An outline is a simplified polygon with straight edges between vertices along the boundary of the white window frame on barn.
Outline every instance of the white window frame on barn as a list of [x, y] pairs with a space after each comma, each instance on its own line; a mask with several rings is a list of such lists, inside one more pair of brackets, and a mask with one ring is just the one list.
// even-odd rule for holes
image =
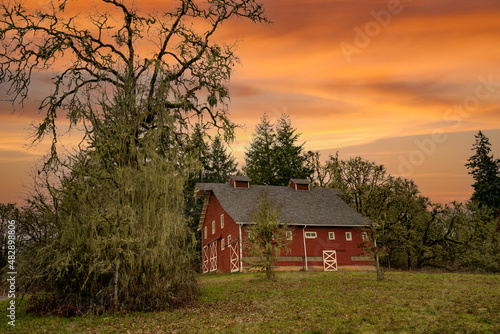
[[223, 237], [221, 240], [221, 250], [224, 250], [225, 248], [225, 240]]
[[352, 241], [352, 232], [346, 232], [346, 240], [348, 241]]
[[293, 236], [292, 231], [286, 231], [286, 240], [292, 240], [293, 238]]
[[215, 234], [215, 219], [212, 223], [212, 235]]
[[317, 238], [317, 232], [309, 231], [311, 232], [305, 232], [305, 238], [308, 239], [313, 239]]
[[221, 224], [221, 229], [225, 228], [224, 227], [224, 214], [221, 214], [220, 220]]
[[329, 240], [335, 240], [335, 232], [329, 232]]
[[368, 240], [368, 236], [367, 232], [362, 232], [362, 239], [363, 241], [367, 241]]
[[207, 234], [208, 236], [207, 230], [207, 226], [205, 226], [204, 229], [204, 238], [207, 239]]
[[232, 240], [231, 235], [228, 235], [227, 239], [228, 245], [230, 244]]

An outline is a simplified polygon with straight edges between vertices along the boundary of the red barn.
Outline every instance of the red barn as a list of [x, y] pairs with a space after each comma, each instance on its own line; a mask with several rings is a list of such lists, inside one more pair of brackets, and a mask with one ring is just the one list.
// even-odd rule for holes
[[308, 180], [292, 179], [288, 187], [251, 185], [248, 176], [232, 176], [228, 184], [214, 183], [197, 183], [196, 188], [196, 195], [205, 197], [199, 228], [202, 233], [202, 269], [203, 273], [214, 272], [244, 272], [246, 263], [240, 260], [248, 255], [242, 244], [247, 235], [246, 226], [252, 223], [252, 215], [262, 193], [267, 192], [270, 198], [281, 204], [282, 219], [288, 223], [292, 231], [289, 235], [291, 252], [284, 256], [279, 257], [276, 266], [283, 270], [304, 270], [319, 269], [327, 271], [334, 271], [341, 267], [360, 267], [371, 268], [371, 258], [363, 254], [359, 246], [363, 241], [362, 227], [366, 226], [367, 220], [350, 207], [338, 196], [342, 194], [338, 189], [311, 187]]

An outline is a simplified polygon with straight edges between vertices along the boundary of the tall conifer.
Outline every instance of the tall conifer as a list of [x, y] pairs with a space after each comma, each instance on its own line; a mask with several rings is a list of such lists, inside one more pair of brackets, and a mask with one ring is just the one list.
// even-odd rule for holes
[[270, 120], [268, 115], [265, 112], [253, 135], [253, 139], [249, 147], [245, 153], [245, 159], [246, 165], [244, 168], [245, 173], [252, 179], [252, 183], [256, 184], [271, 185], [275, 185], [276, 181], [275, 160], [276, 135], [274, 131], [274, 127]]
[[473, 176], [475, 182], [473, 183], [474, 192], [471, 199], [477, 201], [482, 204], [494, 209], [500, 209], [500, 159], [495, 159], [491, 153], [491, 145], [488, 138], [480, 131], [475, 135], [476, 141], [472, 149], [476, 153], [470, 157], [465, 165], [469, 169], [469, 173]]
[[296, 129], [292, 127], [290, 117], [286, 114], [282, 114], [278, 120], [276, 126], [271, 123], [268, 115], [264, 114], [253, 135], [253, 140], [250, 146], [245, 153], [245, 160], [246, 164], [244, 170], [251, 179], [253, 184], [276, 185], [287, 186], [291, 178], [308, 178], [312, 173], [312, 169], [308, 168], [306, 162], [307, 158], [303, 151], [303, 147], [305, 143], [297, 144], [300, 134], [296, 133]]
[[303, 152], [303, 148], [305, 143], [297, 144], [300, 134], [292, 127], [290, 117], [286, 114], [282, 114], [276, 126], [275, 164], [276, 172], [276, 184], [286, 186], [291, 178], [300, 179], [304, 179], [311, 176], [312, 172], [306, 165], [307, 156]]

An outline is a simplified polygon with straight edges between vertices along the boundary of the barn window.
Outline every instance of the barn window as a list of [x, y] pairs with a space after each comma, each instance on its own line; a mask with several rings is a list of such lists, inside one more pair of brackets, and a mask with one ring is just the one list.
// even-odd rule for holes
[[368, 240], [368, 236], [366, 232], [362, 232], [362, 239], [363, 241], [367, 241]]
[[335, 240], [335, 232], [329, 232], [329, 240]]
[[208, 235], [207, 230], [207, 226], [205, 226], [204, 229], [204, 237], [206, 240], [207, 237], [207, 233]]
[[215, 221], [213, 221], [212, 224], [212, 234], [215, 234]]
[[225, 240], [226, 239], [222, 238], [221, 243], [221, 250], [224, 250], [225, 248]]
[[317, 232], [306, 232], [305, 235], [306, 238], [311, 239], [317, 238]]
[[351, 241], [352, 239], [352, 233], [350, 232], [346, 232], [346, 239], [347, 241]]
[[221, 229], [225, 228], [224, 227], [224, 214], [222, 214], [220, 219], [221, 225]]
[[228, 242], [228, 246], [230, 244], [232, 240], [231, 235], [228, 235], [227, 240]]
[[292, 240], [292, 231], [287, 231], [286, 234], [286, 240]]

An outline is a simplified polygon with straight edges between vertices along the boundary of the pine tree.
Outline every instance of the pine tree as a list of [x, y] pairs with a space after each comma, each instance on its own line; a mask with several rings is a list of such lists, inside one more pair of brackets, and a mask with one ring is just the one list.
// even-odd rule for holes
[[254, 184], [275, 185], [276, 181], [275, 162], [275, 146], [276, 136], [273, 125], [270, 121], [269, 116], [265, 112], [253, 135], [253, 140], [250, 146], [245, 153], [245, 159], [246, 165], [243, 169], [244, 171]]
[[287, 186], [291, 178], [306, 178], [310, 177], [312, 173], [312, 169], [308, 168], [306, 163], [307, 157], [303, 152], [304, 143], [297, 145], [297, 141], [300, 136], [292, 126], [288, 115], [282, 114], [275, 127], [271, 123], [267, 114], [264, 114], [261, 119], [261, 123], [257, 125], [250, 148], [245, 152], [245, 163], [244, 172], [252, 179], [252, 183], [258, 184], [271, 185]]
[[[202, 165], [201, 169], [191, 171], [188, 179], [184, 187], [184, 215], [188, 220], [190, 229], [195, 234], [197, 241], [197, 253], [201, 254], [201, 233], [198, 229], [199, 220], [201, 215], [204, 199], [193, 195], [195, 189], [196, 183], [203, 182], [224, 183], [228, 181], [229, 176], [236, 173], [237, 165], [234, 158], [230, 152], [229, 154], [221, 136], [216, 136], [210, 145], [210, 139], [204, 137], [202, 131], [195, 131], [191, 140], [192, 150], [196, 151], [198, 158]], [[197, 268], [201, 268], [201, 257], [195, 257], [193, 265]]]
[[201, 126], [197, 124], [186, 145], [186, 149], [196, 156], [199, 163], [199, 168], [195, 168], [191, 170], [184, 186], [184, 215], [188, 220], [189, 226], [192, 232], [196, 234], [198, 240], [201, 236], [197, 230], [200, 216], [203, 204], [203, 198], [193, 196], [195, 189], [196, 183], [203, 182], [205, 167], [207, 164], [209, 159], [208, 157], [210, 148], [206, 134], [202, 131]]
[[304, 143], [298, 145], [297, 142], [300, 136], [292, 126], [290, 118], [287, 114], [282, 114], [276, 126], [276, 134], [275, 159], [276, 179], [275, 183], [278, 185], [282, 185], [286, 186], [291, 178], [304, 179], [310, 177], [313, 171], [306, 166], [307, 156], [303, 152]]
[[227, 153], [227, 148], [224, 144], [221, 136], [216, 136], [211, 143], [209, 138], [205, 138], [201, 132], [195, 131], [191, 139], [191, 150], [196, 153], [197, 158], [201, 165], [201, 169], [196, 169], [191, 171], [188, 179], [184, 188], [184, 194], [185, 204], [184, 213], [190, 220], [190, 225], [193, 231], [197, 231], [198, 222], [203, 202], [203, 198], [195, 197], [193, 195], [196, 183], [203, 182], [220, 183], [224, 183], [228, 181], [230, 175], [236, 174], [237, 164], [231, 153]]
[[480, 131], [475, 135], [476, 141], [472, 149], [476, 153], [470, 157], [465, 165], [469, 170], [475, 181], [473, 185], [474, 191], [471, 200], [475, 201], [494, 209], [500, 209], [500, 159], [495, 159], [491, 153], [491, 145], [488, 138]]
[[227, 153], [227, 148], [223, 144], [222, 138], [219, 136], [215, 137], [209, 150], [206, 163], [204, 169], [204, 182], [223, 183], [227, 182], [229, 180], [229, 176], [235, 174], [237, 170], [237, 164], [234, 158], [231, 153]]

